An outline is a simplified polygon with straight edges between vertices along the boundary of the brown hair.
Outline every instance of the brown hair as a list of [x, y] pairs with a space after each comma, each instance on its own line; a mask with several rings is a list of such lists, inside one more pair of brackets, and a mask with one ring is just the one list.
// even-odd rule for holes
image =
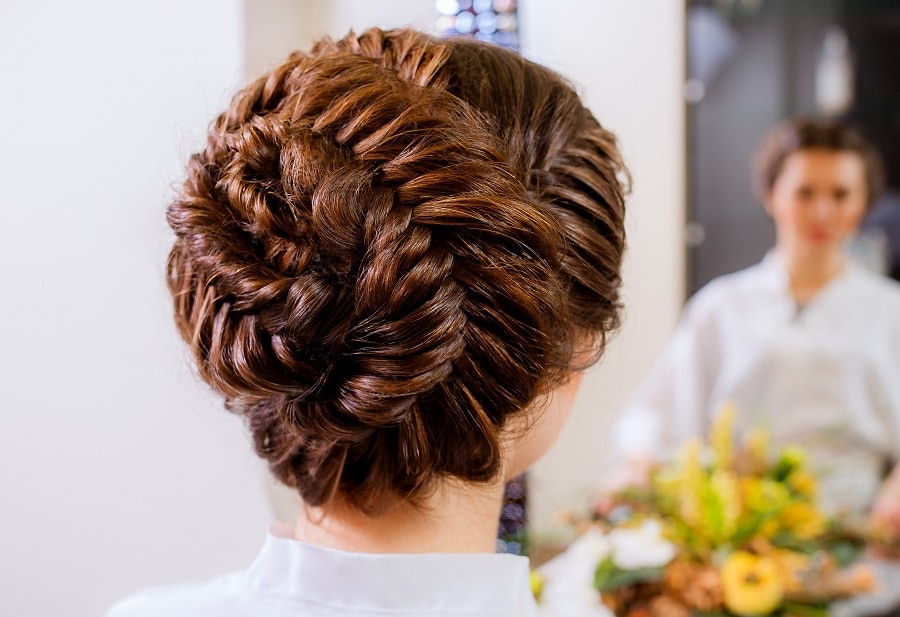
[[754, 180], [758, 194], [762, 199], [769, 194], [782, 170], [785, 159], [792, 153], [802, 150], [821, 150], [844, 151], [858, 154], [864, 163], [868, 200], [869, 205], [880, 195], [884, 188], [884, 167], [879, 153], [860, 132], [844, 124], [832, 120], [793, 118], [784, 120], [776, 125], [766, 136], [756, 154], [754, 161]]
[[281, 481], [298, 489], [306, 503], [320, 506], [336, 494], [363, 512], [376, 514], [397, 500], [415, 500], [440, 477], [453, 476], [472, 482], [494, 480], [501, 467], [500, 430], [573, 367], [573, 346], [587, 334], [595, 341], [595, 360], [618, 320], [626, 175], [613, 136], [602, 128], [558, 75], [498, 47], [456, 39], [441, 42], [417, 32], [372, 30], [337, 41], [323, 40], [308, 53], [298, 53], [241, 91], [211, 128], [205, 149], [190, 158], [184, 187], [167, 212], [176, 240], [169, 257], [168, 276], [178, 328], [194, 354], [201, 376], [248, 422], [256, 449]]

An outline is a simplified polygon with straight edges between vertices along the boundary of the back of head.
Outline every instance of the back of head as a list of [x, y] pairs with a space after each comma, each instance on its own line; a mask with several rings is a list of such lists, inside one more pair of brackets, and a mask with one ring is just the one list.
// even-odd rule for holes
[[306, 504], [321, 505], [337, 494], [363, 512], [376, 513], [398, 500], [414, 500], [441, 478], [456, 477], [469, 482], [492, 481], [500, 471], [502, 427], [572, 369], [574, 346], [587, 337], [594, 341], [595, 359], [618, 322], [620, 269], [624, 245], [623, 167], [612, 135], [601, 128], [560, 77], [501, 48], [460, 40], [438, 41], [417, 32], [372, 30], [299, 53], [240, 92], [211, 128], [206, 149], [190, 158], [185, 185], [167, 213], [176, 237], [169, 259], [168, 280], [180, 332], [191, 348], [202, 376], [250, 426], [256, 449], [281, 481], [298, 489]]
[[785, 160], [792, 153], [803, 150], [823, 150], [839, 152], [849, 152], [859, 155], [865, 167], [866, 181], [869, 203], [877, 199], [884, 187], [884, 169], [879, 153], [861, 133], [852, 127], [835, 120], [806, 118], [790, 118], [780, 122], [773, 127], [762, 141], [754, 160], [754, 181], [758, 194], [764, 198], [770, 192], [782, 170]]

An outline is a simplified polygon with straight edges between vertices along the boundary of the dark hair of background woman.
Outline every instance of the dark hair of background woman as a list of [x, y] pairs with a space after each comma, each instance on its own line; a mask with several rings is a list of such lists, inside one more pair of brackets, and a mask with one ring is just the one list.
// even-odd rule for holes
[[839, 152], [850, 152], [859, 155], [864, 164], [869, 206], [881, 195], [885, 184], [884, 167], [879, 153], [858, 130], [840, 122], [826, 119], [791, 118], [778, 123], [765, 137], [754, 159], [754, 178], [757, 191], [762, 198], [768, 195], [781, 172], [785, 159], [792, 153], [803, 150], [823, 150]]

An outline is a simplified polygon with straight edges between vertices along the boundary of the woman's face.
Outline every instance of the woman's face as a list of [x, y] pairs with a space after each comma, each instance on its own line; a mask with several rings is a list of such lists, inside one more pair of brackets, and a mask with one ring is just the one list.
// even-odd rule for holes
[[862, 156], [850, 151], [812, 149], [795, 151], [786, 158], [765, 203], [767, 209], [775, 223], [779, 246], [795, 253], [823, 255], [842, 250], [843, 243], [856, 231], [867, 208], [867, 192], [865, 166]]

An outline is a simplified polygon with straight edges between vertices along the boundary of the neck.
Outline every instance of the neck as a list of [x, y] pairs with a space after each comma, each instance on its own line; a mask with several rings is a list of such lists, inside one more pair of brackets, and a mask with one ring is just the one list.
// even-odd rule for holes
[[503, 482], [478, 487], [447, 480], [420, 507], [402, 502], [378, 517], [369, 517], [338, 501], [323, 508], [301, 507], [293, 535], [298, 540], [311, 544], [348, 551], [370, 553], [451, 553], [494, 552], [503, 492]]
[[844, 267], [846, 259], [842, 251], [838, 250], [816, 252], [796, 250], [796, 248], [779, 246], [778, 252], [783, 260], [789, 277], [791, 293], [798, 302], [802, 303], [810, 299], [834, 278]]

